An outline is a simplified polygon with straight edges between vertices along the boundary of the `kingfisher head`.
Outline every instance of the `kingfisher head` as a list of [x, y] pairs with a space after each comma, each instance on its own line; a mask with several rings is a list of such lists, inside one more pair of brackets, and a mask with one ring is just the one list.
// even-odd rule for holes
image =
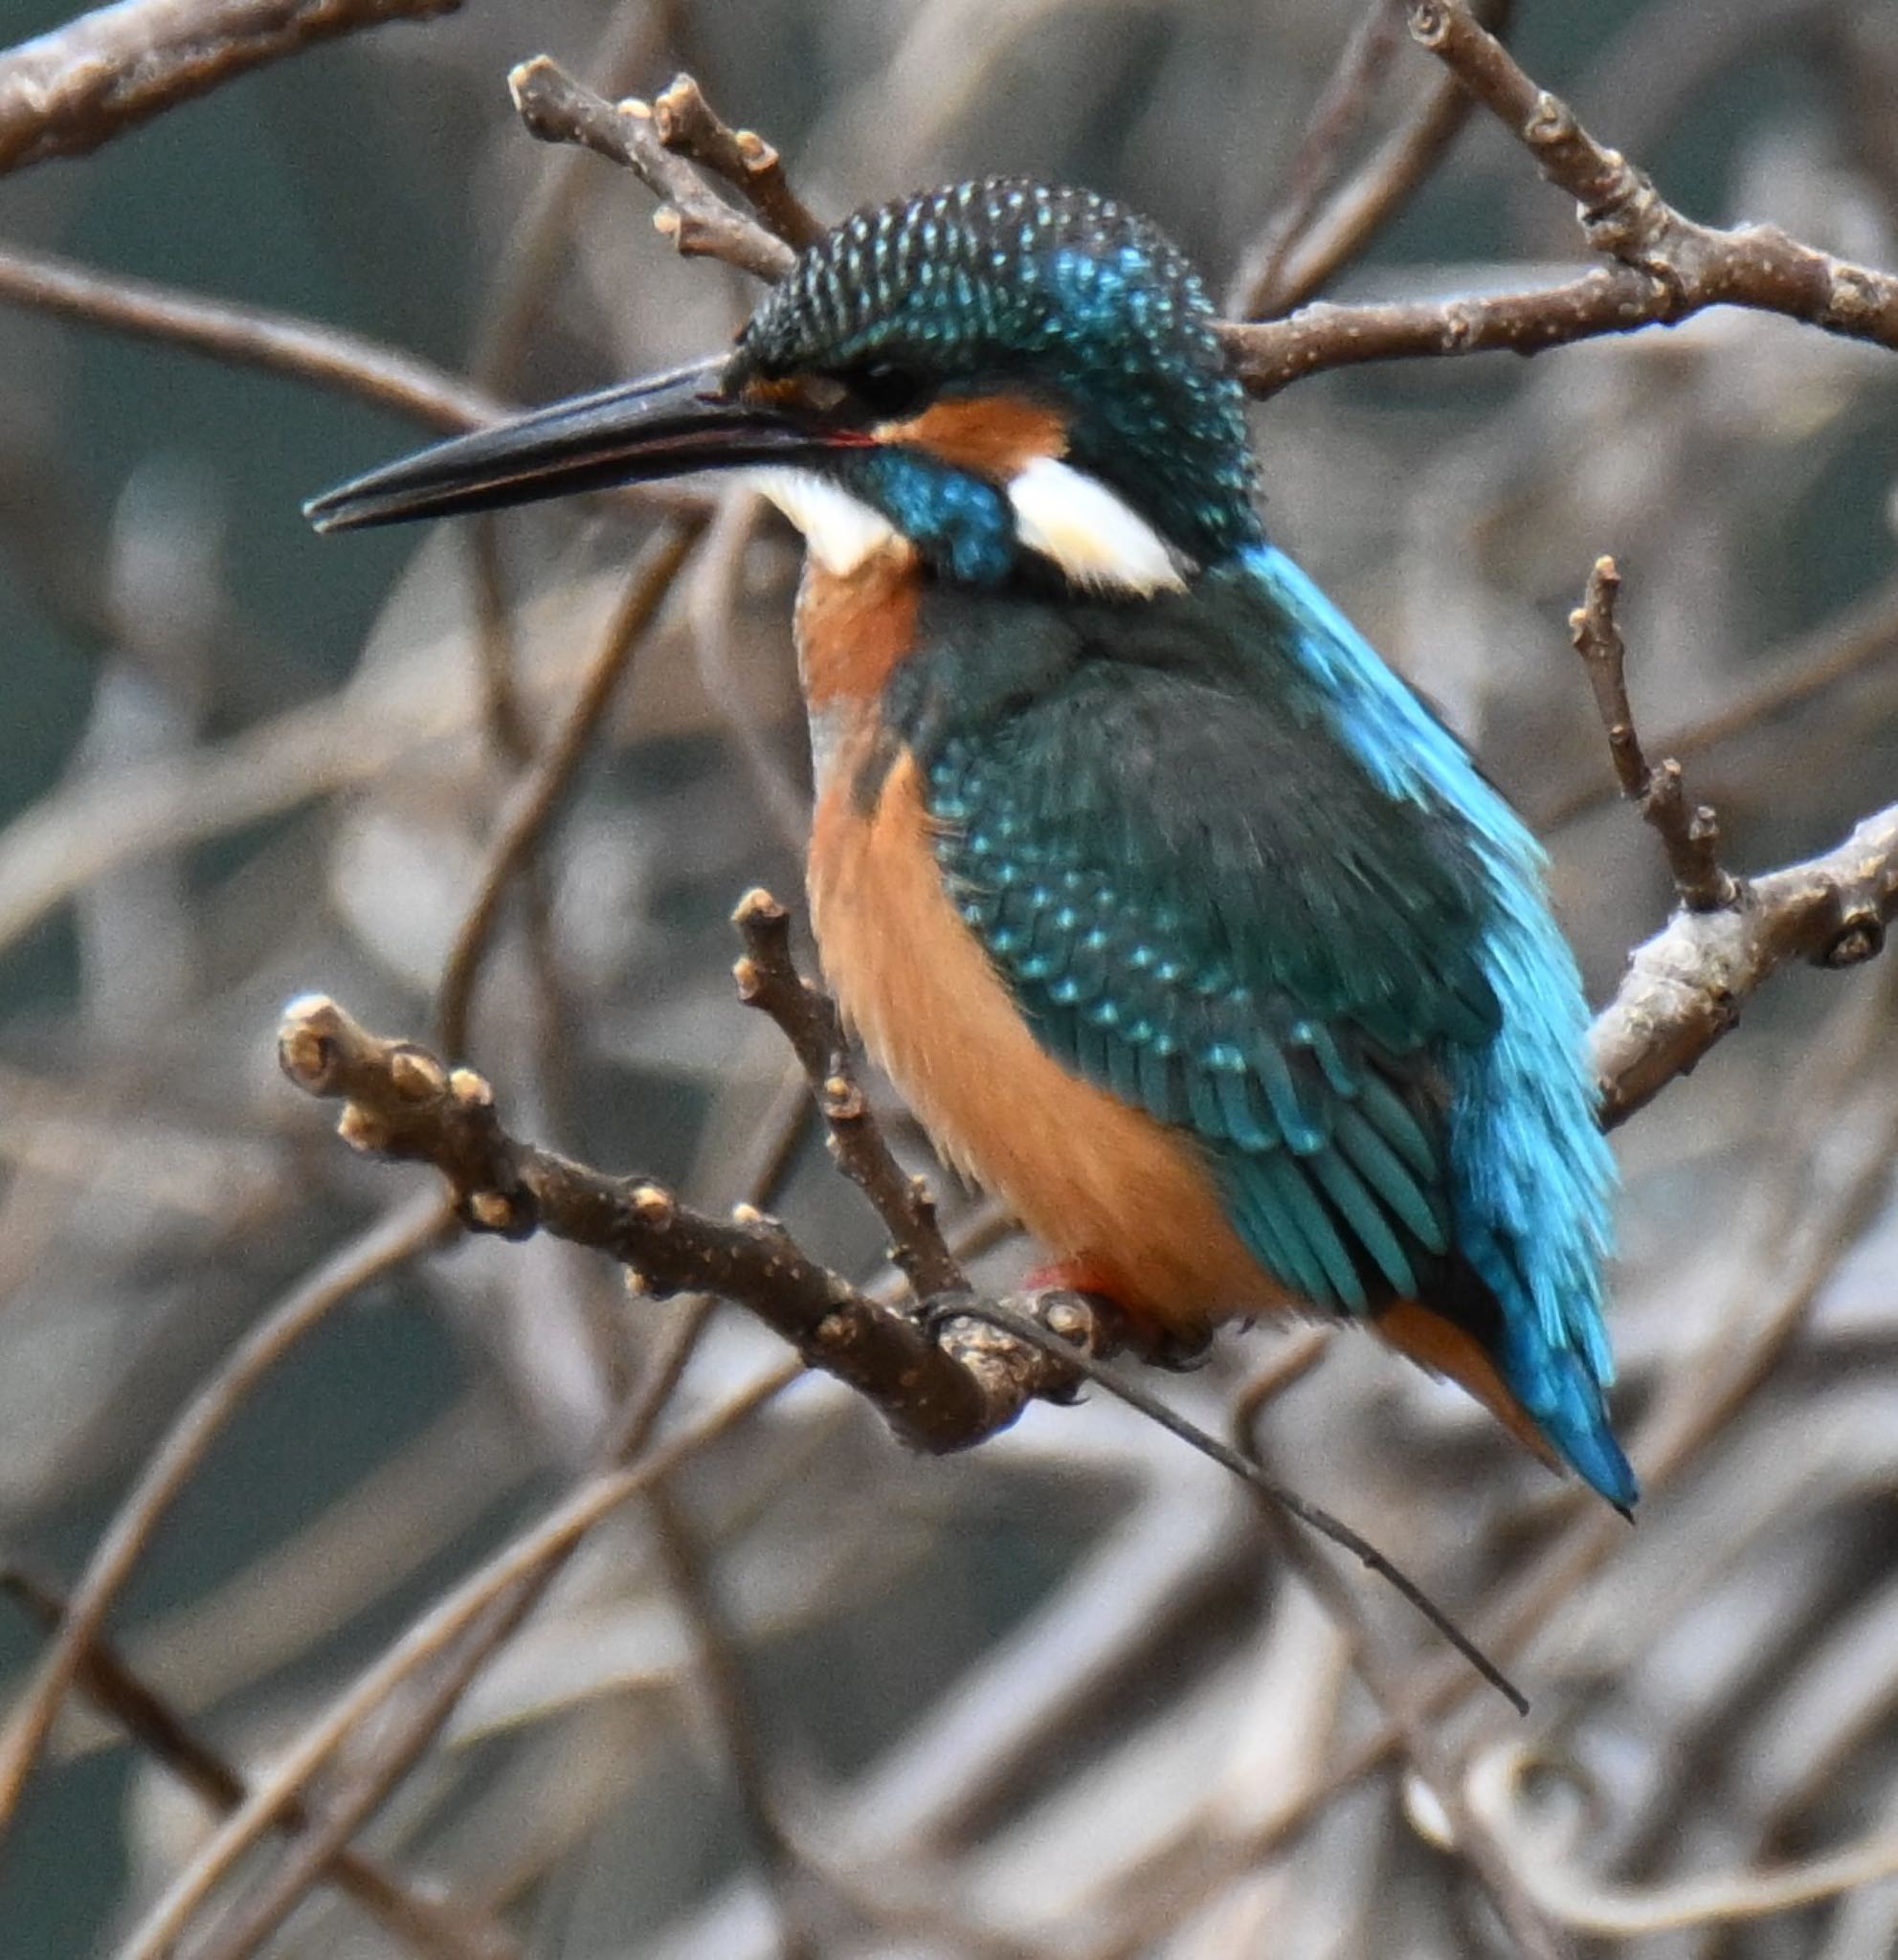
[[1258, 540], [1241, 389], [1227, 369], [1204, 289], [1187, 260], [1150, 221], [1095, 193], [1004, 178], [959, 185], [857, 212], [806, 250], [726, 351], [694, 367], [544, 409], [382, 469], [316, 500], [307, 509], [320, 529], [343, 528], [501, 505], [692, 471], [745, 467], [805, 531], [815, 557], [843, 573], [880, 548], [909, 549], [939, 577], [986, 585], [1054, 572], [1082, 587], [1141, 594], [1166, 589]]

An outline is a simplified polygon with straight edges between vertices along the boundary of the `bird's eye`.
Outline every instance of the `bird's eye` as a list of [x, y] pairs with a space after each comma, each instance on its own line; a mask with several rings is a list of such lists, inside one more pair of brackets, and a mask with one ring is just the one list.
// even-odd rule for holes
[[919, 407], [929, 387], [925, 378], [910, 368], [881, 359], [854, 369], [848, 377], [851, 392], [881, 421], [902, 419]]

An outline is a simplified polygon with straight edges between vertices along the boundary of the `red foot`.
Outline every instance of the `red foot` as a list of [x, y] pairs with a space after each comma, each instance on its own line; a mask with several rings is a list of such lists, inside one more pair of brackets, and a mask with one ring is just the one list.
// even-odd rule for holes
[[1211, 1343], [1211, 1330], [1197, 1337], [1184, 1337], [1117, 1297], [1105, 1276], [1083, 1260], [1056, 1261], [1033, 1270], [1024, 1280], [1024, 1290], [1033, 1293], [1066, 1291], [1087, 1296], [1112, 1325], [1107, 1348], [1125, 1348], [1151, 1365], [1177, 1370], [1191, 1370], [1202, 1361]]
[[1056, 1261], [1031, 1270], [1023, 1283], [1023, 1290], [1028, 1292], [1069, 1291], [1083, 1294], [1113, 1303], [1120, 1312], [1127, 1312], [1114, 1298], [1109, 1285], [1101, 1274], [1082, 1261]]

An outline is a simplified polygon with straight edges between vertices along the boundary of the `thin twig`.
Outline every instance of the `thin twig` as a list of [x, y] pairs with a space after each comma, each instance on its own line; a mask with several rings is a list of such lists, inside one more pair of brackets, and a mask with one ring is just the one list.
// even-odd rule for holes
[[436, 1244], [452, 1224], [452, 1215], [438, 1195], [407, 1201], [330, 1258], [264, 1316], [198, 1390], [171, 1428], [103, 1533], [73, 1592], [60, 1633], [43, 1656], [31, 1686], [0, 1738], [0, 1833], [4, 1833], [67, 1690], [161, 1520], [257, 1384], [303, 1338], [347, 1300]]
[[[1898, 648], [1898, 580], [1891, 581], [1789, 644], [1762, 654], [1757, 662], [1763, 678], [1731, 692], [1721, 706], [1660, 736], [1655, 746], [1683, 761], [1731, 741], [1812, 702], [1890, 657]], [[1535, 826], [1547, 832], [1614, 801], [1617, 791], [1594, 770], [1534, 812]]]
[[1530, 151], [1545, 178], [1575, 198], [1584, 234], [1593, 250], [1652, 278], [1672, 301], [1671, 319], [1710, 303], [1734, 303], [1780, 313], [1841, 334], [1898, 348], [1898, 277], [1853, 264], [1797, 241], [1774, 226], [1749, 226], [1728, 231], [1688, 220], [1663, 198], [1647, 176], [1587, 134], [1569, 106], [1529, 78], [1500, 40], [1479, 24], [1466, 0], [1411, 0], [1411, 31]]
[[778, 1925], [778, 1960], [819, 1960], [821, 1950], [804, 1920], [797, 1896], [801, 1859], [776, 1813], [758, 1718], [739, 1645], [692, 1519], [669, 1484], [654, 1486], [647, 1503], [663, 1573], [695, 1652], [696, 1669], [727, 1765], [754, 1859], [775, 1908]]
[[796, 250], [821, 239], [828, 228], [802, 202], [788, 182], [778, 151], [752, 129], [731, 129], [710, 106], [694, 78], [681, 73], [650, 103], [654, 129], [665, 149], [690, 159], [733, 186], [749, 203], [766, 228]]
[[[98, 1640], [85, 1650], [74, 1684], [214, 1812], [229, 1814], [250, 1793], [246, 1780], [189, 1722], [129, 1666], [108, 1641]], [[369, 1855], [342, 1846], [313, 1875], [313, 1882], [326, 1879], [351, 1897], [386, 1929], [427, 1960], [511, 1960], [521, 1949], [505, 1928], [473, 1910], [414, 1888]], [[70, 1609], [55, 1590], [17, 1569], [0, 1567], [0, 1590], [11, 1593], [45, 1631], [56, 1634]], [[275, 1822], [281, 1833], [301, 1838], [318, 1820], [301, 1799], [284, 1806]]]
[[[1567, 1960], [1568, 1947], [1554, 1924], [1526, 1888], [1497, 1832], [1473, 1813], [1463, 1790], [1463, 1769], [1425, 1714], [1407, 1700], [1405, 1686], [1378, 1646], [1361, 1604], [1309, 1538], [1296, 1532], [1281, 1532], [1278, 1539], [1286, 1560], [1351, 1644], [1353, 1667], [1386, 1723], [1398, 1734], [1411, 1771], [1434, 1796], [1451, 1825], [1453, 1848], [1472, 1880], [1485, 1892], [1523, 1960]], [[1270, 1474], [1266, 1459], [1252, 1449], [1241, 1452], [1263, 1474]]]
[[733, 917], [747, 950], [735, 969], [740, 999], [769, 1014], [791, 1041], [828, 1128], [831, 1152], [847, 1176], [866, 1193], [891, 1236], [891, 1258], [907, 1279], [918, 1302], [967, 1291], [967, 1279], [943, 1239], [927, 1180], [907, 1175], [893, 1156], [859, 1082], [836, 1003], [799, 975], [790, 949], [790, 914], [764, 889], [754, 889], [743, 899]]
[[420, 20], [457, 10], [461, 0], [123, 0], [84, 13], [67, 25], [0, 55], [0, 174], [53, 157], [85, 154], [148, 119], [266, 63], [299, 53], [312, 43], [403, 19]]
[[1254, 241], [1244, 250], [1226, 302], [1228, 310], [1240, 320], [1278, 310], [1274, 301], [1286, 256], [1311, 221], [1320, 200], [1362, 125], [1401, 35], [1403, 0], [1369, 0], [1354, 28], [1347, 35], [1331, 72], [1309, 109], [1286, 176], [1285, 187]]
[[1612, 761], [1622, 791], [1661, 839], [1681, 902], [1691, 912], [1709, 913], [1737, 903], [1742, 887], [1720, 867], [1718, 821], [1709, 806], [1687, 807], [1682, 766], [1671, 756], [1651, 768], [1638, 737], [1626, 682], [1626, 652], [1617, 614], [1621, 579], [1614, 559], [1602, 555], [1590, 570], [1583, 604], [1571, 612], [1569, 623], [1574, 646], [1584, 665], [1607, 736]]
[[[312, 995], [287, 1008], [279, 1047], [286, 1076], [310, 1094], [347, 1102], [338, 1130], [352, 1147], [400, 1160], [431, 1162], [449, 1179], [457, 1213], [474, 1229], [521, 1239], [538, 1230], [612, 1254], [657, 1295], [695, 1288], [715, 1293], [748, 1308], [797, 1348], [804, 1359], [866, 1395], [904, 1437], [935, 1452], [967, 1448], [1015, 1417], [1023, 1378], [1033, 1393], [1065, 1395], [1075, 1372], [1091, 1372], [1092, 1328], [1068, 1308], [1072, 1296], [1049, 1295], [1046, 1325], [1011, 1305], [959, 1299], [938, 1303], [941, 1320], [985, 1322], [1001, 1329], [1023, 1354], [1046, 1356], [1050, 1369], [995, 1370], [952, 1339], [938, 1345], [919, 1324], [887, 1308], [808, 1258], [777, 1223], [748, 1206], [737, 1207], [729, 1225], [690, 1210], [650, 1180], [620, 1181], [517, 1141], [502, 1129], [488, 1084], [466, 1068], [451, 1072], [415, 1045], [370, 1036], [332, 1001]], [[1249, 1465], [1237, 1471], [1298, 1520], [1332, 1538], [1391, 1582], [1512, 1699], [1519, 1699], [1381, 1552], [1294, 1493], [1265, 1484]], [[1115, 1392], [1194, 1441], [1200, 1433], [1136, 1389], [1107, 1377]], [[1202, 1445], [1231, 1469], [1245, 1459], [1208, 1437]]]
[[1235, 1475], [1275, 1508], [1309, 1530], [1340, 1547], [1393, 1588], [1522, 1715], [1529, 1713], [1529, 1700], [1430, 1596], [1385, 1554], [1327, 1510], [1268, 1477], [1257, 1462], [1187, 1419], [1169, 1404], [1092, 1356], [1072, 1351], [1060, 1334], [1005, 1305], [980, 1301], [958, 1309], [971, 1317], [987, 1320], [1025, 1344], [1040, 1347]]
[[566, 1556], [604, 1517], [671, 1474], [800, 1377], [793, 1363], [765, 1376], [632, 1464], [595, 1475], [579, 1484], [561, 1504], [502, 1549], [426, 1613], [257, 1778], [250, 1795], [199, 1850], [119, 1951], [119, 1960], [164, 1960], [197, 1911], [314, 1775], [415, 1671], [440, 1659], [493, 1607], [525, 1580]]
[[1585, 134], [1569, 106], [1534, 84], [1463, 0], [1412, 0], [1412, 34], [1444, 61], [1466, 91], [1493, 112], [1530, 148], [1545, 175], [1576, 197], [1587, 242], [1617, 264], [1565, 283], [1514, 293], [1409, 303], [1306, 306], [1284, 320], [1221, 328], [1230, 359], [1252, 393], [1269, 394], [1306, 374], [1361, 362], [1504, 350], [1528, 355], [1585, 339], [1677, 323], [1709, 306], [1731, 305], [1781, 314], [1841, 335], [1898, 349], [1898, 278], [1821, 253], [1767, 225], [1723, 230], [1688, 220], [1665, 202], [1647, 178]]
[[114, 331], [178, 346], [237, 366], [289, 376], [372, 403], [447, 434], [495, 423], [510, 412], [510, 406], [405, 351], [291, 315], [203, 297], [126, 275], [106, 274], [56, 256], [11, 245], [0, 247], [0, 301]]
[[558, 811], [644, 635], [663, 604], [703, 527], [703, 519], [682, 518], [659, 529], [636, 562], [626, 591], [566, 714], [536, 765], [517, 781], [502, 812], [471, 902], [444, 965], [436, 994], [435, 1023], [439, 1044], [451, 1057], [466, 1053], [473, 994], [505, 898]]
[[[1230, 308], [1242, 320], [1276, 317], [1311, 300], [1338, 272], [1350, 264], [1406, 205], [1448, 152], [1475, 104], [1452, 76], [1439, 79], [1357, 170], [1295, 232], [1275, 265], [1263, 265], [1249, 285], [1237, 282]], [[1502, 33], [1510, 15], [1513, 0], [1490, 0], [1482, 16], [1494, 31]]]
[[[481, 308], [468, 365], [473, 375], [485, 385], [504, 391], [512, 386], [535, 325], [547, 306], [562, 264], [581, 230], [582, 205], [599, 180], [572, 147], [557, 145], [545, 159], [499, 257], [490, 299]], [[655, 65], [673, 31], [673, 0], [618, 0], [587, 66], [587, 73], [599, 78], [609, 99], [625, 93]]]
[[633, 169], [661, 201], [654, 220], [657, 229], [673, 239], [681, 256], [713, 256], [770, 282], [784, 276], [796, 256], [790, 244], [712, 192], [691, 162], [667, 150], [657, 134], [652, 108], [636, 100], [614, 105], [574, 80], [548, 56], [539, 56], [515, 67], [508, 78], [515, 105], [530, 133], [543, 141], [577, 143]]

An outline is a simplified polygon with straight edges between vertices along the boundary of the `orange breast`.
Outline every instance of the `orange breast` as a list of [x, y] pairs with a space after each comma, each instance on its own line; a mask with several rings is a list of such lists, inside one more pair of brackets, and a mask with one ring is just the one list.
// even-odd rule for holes
[[855, 808], [850, 778], [874, 735], [874, 709], [866, 708], [841, 742], [815, 814], [809, 891], [826, 973], [846, 1013], [948, 1159], [1002, 1198], [1062, 1263], [1081, 1269], [1126, 1308], [1172, 1331], [1192, 1335], [1218, 1319], [1283, 1306], [1288, 1296], [1258, 1266], [1225, 1218], [1213, 1179], [1190, 1142], [1066, 1069], [1044, 1051], [947, 894], [934, 858], [917, 765], [906, 752], [894, 763], [869, 814]]

